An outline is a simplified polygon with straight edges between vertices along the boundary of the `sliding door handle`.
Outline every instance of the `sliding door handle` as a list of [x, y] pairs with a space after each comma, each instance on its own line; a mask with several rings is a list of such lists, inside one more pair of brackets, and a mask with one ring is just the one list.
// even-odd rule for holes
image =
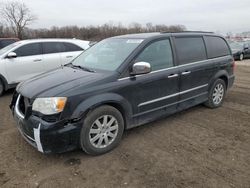
[[173, 78], [178, 77], [178, 74], [172, 74], [167, 77], [169, 78]]
[[183, 75], [187, 75], [191, 73], [191, 71], [185, 71], [181, 73]]

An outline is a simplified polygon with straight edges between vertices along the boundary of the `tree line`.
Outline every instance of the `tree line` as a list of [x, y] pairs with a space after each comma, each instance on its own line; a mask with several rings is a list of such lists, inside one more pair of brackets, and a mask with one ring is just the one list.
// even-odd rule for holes
[[55, 26], [48, 29], [38, 29], [24, 28], [21, 35], [16, 35], [10, 27], [6, 27], [0, 24], [0, 37], [17, 37], [21, 39], [45, 38], [75, 38], [96, 41], [98, 41], [105, 38], [119, 35], [135, 33], [158, 32], [176, 32], [185, 30], [185, 26], [179, 25], [168, 26], [164, 25], [156, 25], [148, 24], [145, 26], [135, 23], [126, 27], [119, 24], [118, 25], [112, 24], [105, 24], [98, 26], [87, 26], [81, 27], [75, 26], [55, 27]]
[[0, 38], [9, 37], [16, 37], [20, 39], [46, 38], [75, 38], [87, 40], [98, 41], [105, 38], [119, 35], [135, 33], [158, 32], [175, 32], [182, 31], [186, 30], [185, 26], [181, 25], [174, 25], [168, 26], [163, 24], [153, 25], [152, 23], [148, 23], [144, 25], [137, 23], [132, 23], [127, 26], [125, 26], [119, 23], [117, 24], [112, 23], [112, 22], [97, 26], [82, 26], [84, 27], [72, 26], [58, 27], [54, 26], [49, 29], [33, 29], [28, 27], [33, 21], [37, 20], [37, 17], [31, 13], [30, 9], [22, 2], [18, 1], [11, 1], [3, 6], [0, 11], [1, 15], [0, 26]]

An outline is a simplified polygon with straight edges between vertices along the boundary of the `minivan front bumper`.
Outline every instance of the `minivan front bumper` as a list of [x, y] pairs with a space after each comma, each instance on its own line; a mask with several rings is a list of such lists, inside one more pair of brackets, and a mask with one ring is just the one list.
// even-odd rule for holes
[[55, 122], [47, 122], [36, 116], [31, 115], [27, 118], [23, 115], [18, 106], [20, 97], [20, 94], [17, 99], [16, 103], [14, 107], [12, 107], [13, 115], [17, 125], [19, 131], [26, 141], [34, 147], [39, 151], [43, 153], [60, 153], [73, 150], [79, 147], [80, 134], [81, 130], [82, 123], [81, 121], [73, 123], [63, 120]]

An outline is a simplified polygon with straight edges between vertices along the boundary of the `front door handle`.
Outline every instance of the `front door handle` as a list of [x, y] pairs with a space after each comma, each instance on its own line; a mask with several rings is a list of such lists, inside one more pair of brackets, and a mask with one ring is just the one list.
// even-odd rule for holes
[[172, 74], [167, 77], [169, 78], [173, 78], [178, 77], [178, 74]]
[[185, 71], [181, 73], [183, 75], [187, 75], [191, 73], [191, 71]]
[[39, 62], [43, 60], [41, 59], [37, 59], [33, 60], [35, 62]]
[[66, 56], [66, 58], [73, 58], [73, 56]]

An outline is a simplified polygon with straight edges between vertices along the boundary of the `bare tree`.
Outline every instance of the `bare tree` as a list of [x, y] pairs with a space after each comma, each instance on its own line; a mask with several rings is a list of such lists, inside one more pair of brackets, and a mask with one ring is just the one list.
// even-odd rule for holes
[[6, 3], [3, 7], [1, 11], [3, 17], [7, 23], [12, 29], [16, 36], [21, 39], [23, 38], [23, 32], [26, 26], [33, 22], [33, 21], [37, 19], [34, 15], [32, 15], [30, 10], [24, 3], [16, 1], [11, 1], [13, 2]]

